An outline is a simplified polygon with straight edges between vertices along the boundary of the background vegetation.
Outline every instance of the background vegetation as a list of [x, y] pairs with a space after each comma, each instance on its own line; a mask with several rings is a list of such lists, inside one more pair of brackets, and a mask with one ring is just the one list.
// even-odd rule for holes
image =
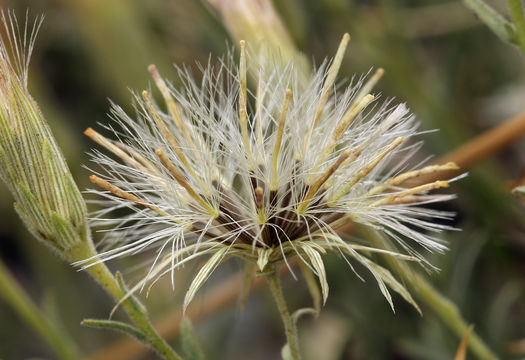
[[[349, 32], [353, 36], [340, 74], [348, 79], [382, 66], [387, 73], [378, 86], [383, 96], [407, 103], [420, 120], [422, 129], [441, 129], [426, 135], [421, 161], [429, 154], [445, 155], [486, 130], [525, 110], [525, 60], [518, 49], [500, 40], [460, 1], [405, 0], [401, 1], [299, 0], [274, 0], [275, 7], [298, 49], [315, 64], [334, 53], [342, 33]], [[46, 18], [36, 44], [30, 74], [30, 86], [67, 157], [80, 188], [87, 188], [86, 151], [93, 146], [81, 133], [86, 127], [107, 122], [108, 97], [132, 113], [130, 89], [140, 90], [151, 85], [146, 66], [154, 62], [166, 77], [174, 76], [171, 63], [184, 64], [198, 72], [196, 64], [227, 52], [234, 43], [225, 25], [221, 6], [231, 1], [177, 0], [2, 0], [1, 6], [13, 8], [21, 15], [28, 7], [31, 14], [45, 13]], [[509, 190], [525, 181], [525, 143], [517, 140], [469, 169], [469, 177], [455, 184], [450, 191], [458, 193], [458, 199], [440, 207], [457, 212], [455, 225], [464, 231], [445, 234], [451, 251], [432, 260], [442, 270], [427, 275], [439, 290], [458, 305], [464, 317], [499, 355], [507, 359], [525, 357], [525, 234], [523, 202]], [[319, 319], [301, 322], [303, 346], [312, 359], [452, 359], [460, 342], [424, 304], [423, 317], [397, 297], [394, 315], [373, 282], [362, 283], [342, 261], [327, 261], [331, 295]], [[80, 327], [79, 322], [86, 317], [106, 318], [114, 305], [101, 289], [83, 273], [73, 270], [31, 237], [13, 210], [11, 197], [4, 186], [0, 187], [0, 256], [33, 300], [58, 320], [80, 347], [80, 352], [98, 359], [118, 359], [108, 352], [118, 343], [122, 359], [153, 357], [113, 333]], [[277, 359], [283, 340], [280, 320], [265, 289], [250, 298], [245, 311], [240, 311], [229, 295], [240, 266], [233, 262], [216, 273], [201, 293], [191, 313], [206, 353], [212, 359]], [[5, 302], [0, 301], [0, 359], [53, 358], [54, 354]], [[176, 342], [181, 299], [188, 284], [185, 273], [192, 273], [192, 266], [181, 271], [174, 292], [168, 281], [160, 283], [145, 301], [171, 341]], [[288, 279], [285, 289], [293, 305], [308, 305], [309, 295], [302, 283]], [[109, 264], [114, 269], [132, 268], [138, 262], [126, 259]], [[506, 1], [493, 1], [492, 5], [506, 15]], [[131, 279], [140, 272], [130, 271], [124, 275]]]

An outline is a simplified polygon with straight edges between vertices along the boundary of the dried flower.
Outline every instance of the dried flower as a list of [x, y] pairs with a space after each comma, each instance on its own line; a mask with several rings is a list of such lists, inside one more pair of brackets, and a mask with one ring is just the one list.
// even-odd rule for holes
[[[89, 178], [103, 190], [91, 190], [106, 199], [100, 202], [107, 206], [95, 214], [98, 221], [114, 227], [107, 240], [108, 250], [99, 255], [101, 261], [145, 251], [155, 251], [150, 270], [137, 287], [171, 272], [188, 261], [204, 255], [212, 255], [195, 277], [186, 295], [185, 308], [198, 289], [220, 263], [231, 257], [238, 257], [257, 264], [259, 271], [271, 271], [275, 265], [297, 257], [319, 277], [324, 301], [329, 291], [322, 256], [329, 251], [345, 256], [349, 264], [356, 262], [370, 271], [378, 282], [382, 292], [391, 304], [387, 285], [415, 305], [409, 294], [390, 272], [373, 261], [374, 253], [385, 253], [403, 260], [426, 261], [420, 251], [443, 251], [446, 246], [430, 234], [448, 228], [432, 221], [436, 218], [448, 218], [450, 214], [426, 208], [420, 205], [450, 199], [452, 195], [433, 195], [428, 192], [450, 185], [447, 181], [438, 181], [411, 187], [404, 187], [405, 182], [427, 173], [456, 168], [454, 164], [430, 166], [407, 172], [407, 161], [420, 147], [421, 143], [407, 144], [409, 139], [418, 134], [417, 125], [404, 104], [391, 107], [391, 100], [373, 107], [375, 97], [369, 93], [384, 71], [380, 69], [365, 82], [363, 78], [347, 88], [336, 88], [335, 81], [349, 38], [345, 35], [333, 61], [323, 63], [305, 85], [293, 61], [284, 66], [260, 67], [248, 56], [242, 41], [238, 69], [230, 56], [215, 69], [210, 65], [203, 70], [201, 83], [197, 83], [186, 69], [178, 69], [184, 85], [180, 90], [167, 85], [153, 65], [150, 72], [165, 102], [166, 110], [155, 104], [147, 91], [136, 97], [138, 117], [135, 121], [118, 106], [112, 106], [112, 116], [122, 130], [112, 130], [119, 140], [113, 142], [90, 128], [85, 134], [118, 157], [117, 161], [97, 151], [93, 152], [93, 161], [102, 165], [102, 172]], [[337, 230], [348, 222], [378, 229], [394, 238], [402, 251], [392, 252], [369, 246], [365, 240], [346, 240]], [[109, 211], [129, 207], [133, 213], [111, 221], [105, 217]], [[247, 66], [252, 73], [258, 74], [255, 94], [247, 91]]]
[[26, 15], [26, 26], [20, 32], [14, 12], [2, 13], [2, 20], [5, 29], [6, 39], [0, 41], [0, 139], [0, 175], [11, 191], [16, 201], [15, 206], [17, 212], [34, 235], [62, 255], [72, 261], [78, 259], [69, 253], [77, 243], [88, 241], [87, 212], [84, 200], [74, 181], [49, 127], [38, 106], [29, 93], [27, 87], [28, 64], [35, 38], [42, 19], [37, 19], [32, 29], [29, 29]]

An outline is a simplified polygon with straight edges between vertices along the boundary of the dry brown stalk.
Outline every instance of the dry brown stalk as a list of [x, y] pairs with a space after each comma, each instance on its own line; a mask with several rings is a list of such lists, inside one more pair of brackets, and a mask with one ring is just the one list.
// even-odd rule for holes
[[[458, 172], [465, 171], [496, 153], [504, 149], [525, 135], [525, 111], [524, 111], [506, 120], [500, 125], [492, 129], [486, 131], [458, 148], [435, 161], [436, 164], [443, 164], [451, 161], [457, 164], [461, 169], [444, 173], [436, 174], [441, 178], [448, 178], [458, 174]], [[426, 182], [434, 180], [435, 178], [421, 179]]]
[[506, 344], [506, 349], [509, 354], [518, 355], [524, 355], [525, 353], [525, 338], [521, 339], [519, 339], [511, 341]]
[[525, 135], [525, 110], [505, 121], [500, 125], [481, 134], [452, 151], [434, 161], [435, 164], [444, 164], [449, 162], [453, 162], [459, 166], [459, 170], [443, 171], [430, 174], [407, 181], [406, 184], [412, 186], [426, 183], [438, 180], [451, 178], [462, 172], [466, 171], [492, 155], [504, 149]]
[[485, 159], [491, 155], [503, 149], [525, 135], [525, 111], [524, 111], [507, 120], [500, 125], [476, 137], [462, 146], [439, 159], [439, 163], [445, 163], [450, 161], [454, 162], [462, 168], [469, 168], [474, 165]]

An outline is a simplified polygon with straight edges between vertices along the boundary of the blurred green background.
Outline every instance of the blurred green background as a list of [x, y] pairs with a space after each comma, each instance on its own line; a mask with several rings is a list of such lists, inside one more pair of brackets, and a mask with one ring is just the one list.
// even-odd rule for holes
[[[407, 103], [417, 116], [424, 130], [441, 129], [426, 135], [421, 161], [429, 154], [444, 155], [480, 133], [525, 109], [525, 59], [516, 48], [502, 42], [460, 1], [416, 1], [274, 0], [273, 4], [297, 48], [315, 65], [334, 53], [344, 31], [353, 36], [339, 78], [362, 74], [381, 66], [387, 72], [377, 88], [384, 97]], [[93, 0], [2, 0], [0, 6], [16, 9], [19, 16], [29, 9], [30, 16], [44, 13], [46, 17], [35, 46], [30, 73], [30, 88], [55, 133], [81, 189], [86, 189], [89, 172], [81, 167], [88, 162], [86, 153], [93, 145], [81, 133], [86, 127], [108, 122], [109, 98], [133, 113], [130, 89], [141, 90], [151, 86], [147, 65], [154, 62], [166, 78], [175, 76], [172, 63], [188, 65], [198, 78], [197, 64], [223, 54], [235, 43], [224, 24], [220, 9], [232, 0]], [[459, 306], [464, 317], [502, 358], [517, 359], [525, 357], [525, 233], [523, 203], [509, 191], [525, 168], [525, 141], [519, 141], [469, 170], [470, 175], [450, 189], [458, 194], [458, 200], [439, 206], [458, 213], [455, 224], [464, 231], [444, 234], [451, 251], [432, 260], [441, 270], [428, 275], [436, 287]], [[329, 258], [327, 264], [331, 295], [319, 319], [301, 321], [302, 340], [308, 359], [452, 359], [460, 341], [423, 305], [423, 318], [396, 296], [396, 314], [391, 311], [373, 281], [360, 282], [344, 262]], [[85, 275], [68, 266], [29, 235], [12, 209], [12, 199], [3, 184], [0, 188], [0, 256], [33, 299], [59, 320], [77, 342], [82, 353], [88, 355], [119, 339], [120, 335], [81, 327], [79, 323], [85, 317], [106, 318], [114, 305], [98, 286]], [[195, 325], [209, 359], [277, 359], [283, 340], [280, 320], [265, 290], [251, 297], [244, 313], [232, 306]], [[0, 359], [54, 358], [52, 351], [0, 300]], [[157, 286], [146, 301], [155, 320], [180, 309], [181, 297], [189, 282], [184, 278], [192, 271], [191, 265], [181, 272], [178, 286], [173, 292], [168, 281]], [[292, 308], [309, 305], [309, 295], [303, 283], [290, 280], [285, 284]], [[209, 289], [241, 268], [233, 261], [216, 273], [199, 297], [203, 302]], [[111, 269], [122, 269], [141, 262], [136, 258], [110, 263]], [[505, 1], [494, 1], [490, 4], [505, 14]], [[146, 352], [141, 358], [154, 358]]]

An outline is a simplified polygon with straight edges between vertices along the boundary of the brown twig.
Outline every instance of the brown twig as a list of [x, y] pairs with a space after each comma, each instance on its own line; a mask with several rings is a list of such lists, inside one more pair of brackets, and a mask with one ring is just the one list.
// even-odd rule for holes
[[451, 161], [463, 168], [468, 168], [487, 158], [491, 155], [503, 149], [520, 138], [525, 135], [525, 111], [509, 119], [500, 125], [476, 137], [462, 146], [439, 159], [439, 162], [445, 163]]
[[525, 353], [525, 338], [521, 339], [519, 339], [508, 342], [505, 347], [507, 352], [510, 354], [515, 355], [524, 355]]
[[434, 173], [414, 179], [409, 182], [411, 186], [421, 183], [422, 184], [441, 179], [447, 179], [467, 170], [501, 150], [507, 147], [525, 135], [525, 111], [524, 111], [506, 120], [500, 125], [481, 134], [452, 151], [434, 161], [435, 164], [444, 164], [449, 162], [453, 162], [458, 165], [459, 170], [454, 170]]
[[470, 325], [465, 333], [459, 346], [458, 347], [454, 360], [465, 360], [467, 352], [469, 339], [470, 335], [474, 329], [474, 325]]

